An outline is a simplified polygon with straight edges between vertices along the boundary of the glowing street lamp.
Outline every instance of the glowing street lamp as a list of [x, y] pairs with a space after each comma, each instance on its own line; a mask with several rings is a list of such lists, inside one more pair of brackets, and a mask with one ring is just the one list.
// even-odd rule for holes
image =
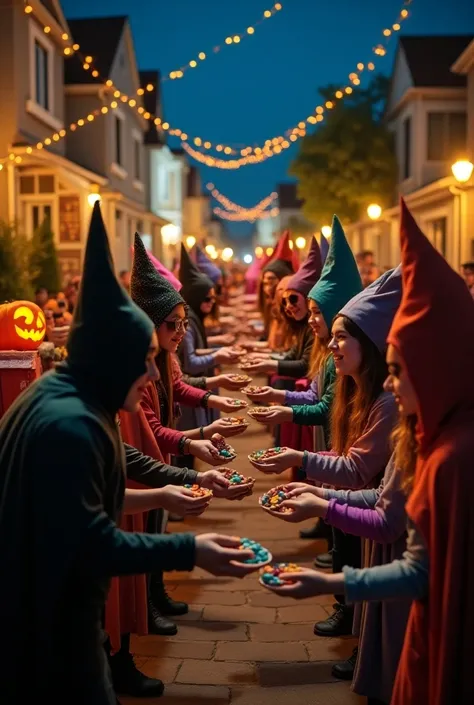
[[[247, 264], [251, 264], [253, 260], [253, 258], [251, 254], [245, 254], [243, 258], [244, 263]], [[263, 251], [262, 252], [263, 254]]]
[[267, 247], [266, 251], [266, 255], [269, 256], [271, 256], [273, 253], [274, 252], [274, 248], [272, 247]]
[[373, 203], [368, 206], [367, 210], [367, 214], [370, 219], [374, 221], [378, 220], [381, 217], [382, 213], [382, 209], [380, 205], [375, 203]]
[[454, 177], [458, 183], [466, 183], [470, 179], [474, 169], [473, 163], [467, 160], [457, 160], [451, 167], [452, 172]]
[[93, 208], [96, 202], [100, 202], [101, 198], [100, 194], [96, 192], [91, 192], [93, 193], [89, 193], [87, 197], [88, 203], [91, 208]]
[[306, 246], [306, 238], [302, 237], [297, 237], [295, 241], [296, 247], [301, 250], [305, 248]]
[[217, 257], [217, 252], [215, 246], [212, 244], [210, 244], [205, 246], [205, 250], [207, 254], [214, 258], [216, 258], [212, 256], [216, 255]]
[[261, 246], [257, 246], [255, 249], [255, 255], [257, 258], [261, 258], [263, 256], [264, 252], [263, 248]]
[[191, 249], [196, 243], [196, 238], [193, 236], [191, 235], [186, 238], [186, 244], [189, 249]]
[[227, 262], [231, 260], [233, 256], [234, 253], [232, 248], [228, 247], [227, 247], [223, 249], [222, 254], [221, 256], [223, 261]]
[[324, 237], [328, 239], [331, 235], [332, 229], [330, 225], [325, 225], [321, 227], [321, 232]]
[[161, 227], [161, 233], [164, 246], [165, 245], [175, 245], [179, 242], [180, 230], [175, 224], [169, 223]]

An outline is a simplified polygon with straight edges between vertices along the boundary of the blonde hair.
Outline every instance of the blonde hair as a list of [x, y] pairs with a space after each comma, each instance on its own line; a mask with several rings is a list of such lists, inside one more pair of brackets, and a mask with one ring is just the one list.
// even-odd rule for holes
[[412, 492], [414, 480], [418, 449], [418, 443], [416, 439], [416, 428], [417, 418], [416, 415], [401, 417], [399, 422], [393, 432], [392, 437], [395, 459], [395, 466], [403, 472], [403, 479], [402, 486], [407, 496]]
[[316, 335], [315, 336], [310, 356], [308, 377], [312, 380], [316, 378], [321, 368], [329, 357], [331, 352], [328, 348], [330, 338], [329, 334], [326, 338], [321, 338]]

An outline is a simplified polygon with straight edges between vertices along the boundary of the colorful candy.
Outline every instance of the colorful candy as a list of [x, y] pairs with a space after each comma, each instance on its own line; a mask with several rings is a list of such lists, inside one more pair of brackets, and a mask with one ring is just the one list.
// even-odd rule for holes
[[267, 566], [260, 571], [260, 581], [264, 584], [270, 586], [280, 586], [285, 584], [285, 581], [279, 577], [281, 574], [299, 572], [303, 569], [298, 565], [294, 563], [279, 563], [271, 566]]
[[260, 463], [270, 460], [277, 455], [282, 453], [287, 449], [284, 447], [275, 447], [268, 449], [255, 451], [248, 456], [250, 460]]
[[248, 383], [252, 381], [252, 378], [248, 375], [234, 374], [229, 375], [229, 376], [232, 381], [238, 383]]
[[264, 389], [262, 386], [248, 386], [244, 388], [243, 387], [242, 392], [248, 395], [257, 395], [262, 393]]
[[245, 400], [237, 399], [233, 399], [232, 401], [232, 405], [238, 407], [238, 408], [242, 408], [247, 406], [247, 402]]
[[193, 485], [187, 484], [183, 486], [186, 487], [184, 488], [190, 489], [195, 497], [202, 497], [207, 496], [212, 497], [213, 493], [212, 490], [205, 489], [196, 484]]
[[229, 481], [231, 485], [236, 485], [253, 484], [255, 483], [255, 479], [251, 477], [245, 477], [238, 472], [232, 469], [228, 469], [222, 473]]
[[247, 412], [250, 417], [256, 419], [263, 416], [268, 413], [269, 409], [268, 407], [251, 407]]
[[281, 507], [282, 502], [288, 499], [288, 495], [286, 491], [286, 487], [277, 487], [270, 490], [259, 498], [260, 505], [266, 509], [280, 513], [290, 513], [294, 510], [288, 507]]
[[236, 452], [231, 446], [227, 444], [224, 438], [220, 438], [214, 439], [213, 437], [212, 442], [213, 444], [219, 452], [219, 456], [228, 460], [234, 459], [236, 456]]
[[247, 564], [257, 565], [266, 563], [271, 559], [271, 555], [268, 550], [264, 548], [258, 543], [250, 539], [246, 538], [242, 538], [241, 541], [240, 550], [250, 550], [254, 553], [254, 557], [243, 562]]
[[223, 417], [221, 420], [231, 424], [231, 425], [236, 426], [246, 426], [249, 424], [248, 423], [245, 418], [241, 417]]

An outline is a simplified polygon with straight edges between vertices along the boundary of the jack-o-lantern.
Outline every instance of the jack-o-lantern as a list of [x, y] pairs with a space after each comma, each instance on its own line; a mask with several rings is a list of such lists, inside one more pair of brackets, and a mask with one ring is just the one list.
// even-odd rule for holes
[[45, 337], [46, 331], [46, 325], [45, 316], [42, 310], [34, 303], [27, 301], [15, 301], [15, 302], [4, 304], [0, 306], [0, 350], [6, 350], [29, 351], [37, 349]]

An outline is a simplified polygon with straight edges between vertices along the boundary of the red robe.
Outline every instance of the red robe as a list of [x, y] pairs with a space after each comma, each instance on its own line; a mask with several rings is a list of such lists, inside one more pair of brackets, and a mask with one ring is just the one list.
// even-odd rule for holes
[[474, 497], [474, 307], [466, 285], [423, 235], [402, 200], [401, 241], [402, 245], [403, 297], [389, 336], [389, 342], [395, 346], [403, 359], [418, 400], [417, 435], [419, 450], [414, 485], [406, 511], [424, 538], [429, 557], [429, 591], [426, 599], [413, 601], [392, 699], [392, 705], [472, 705], [474, 701], [474, 677], [472, 671], [471, 643], [474, 633], [474, 512], [472, 508]]

